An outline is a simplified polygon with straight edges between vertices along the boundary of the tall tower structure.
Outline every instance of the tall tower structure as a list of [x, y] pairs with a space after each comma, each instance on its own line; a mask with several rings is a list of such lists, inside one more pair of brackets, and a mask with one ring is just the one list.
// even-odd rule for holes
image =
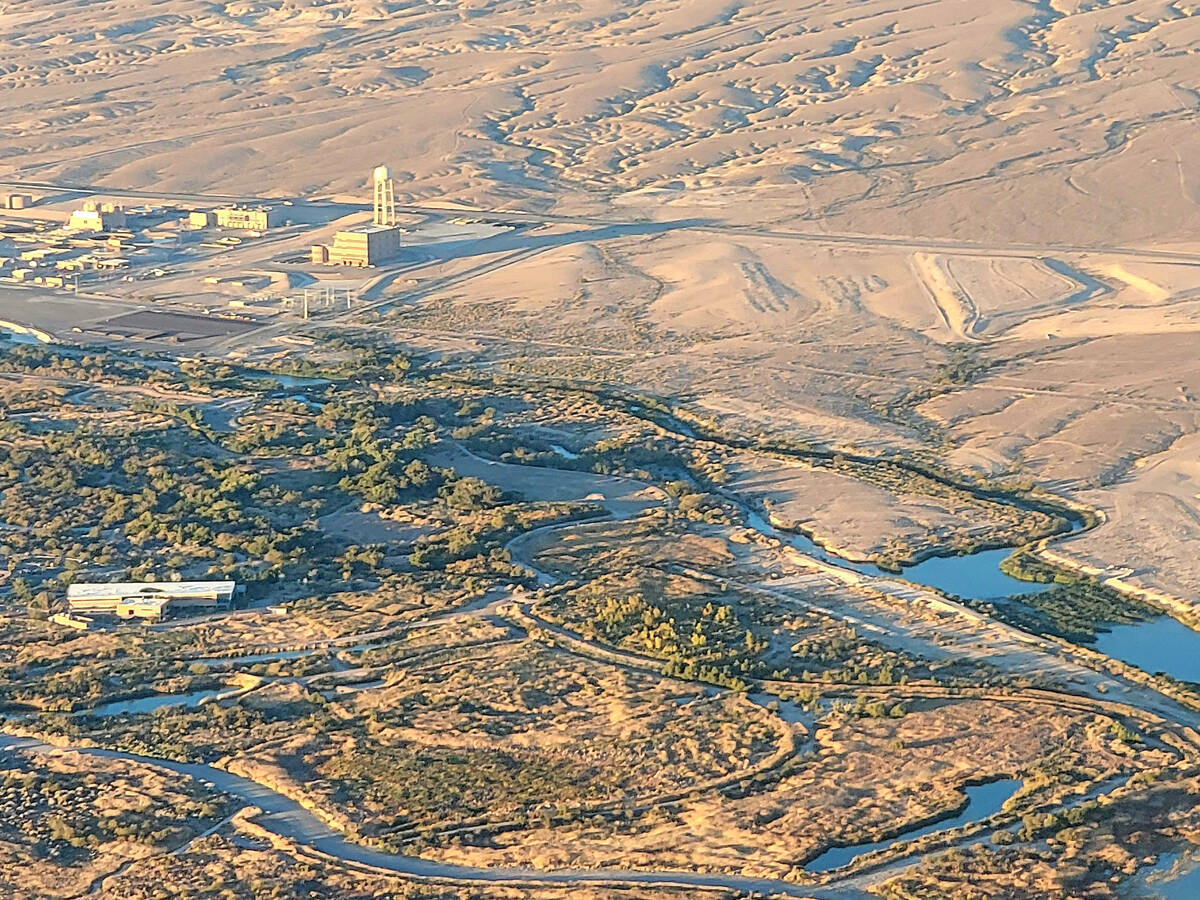
[[394, 227], [396, 223], [396, 214], [393, 183], [388, 167], [382, 165], [375, 168], [373, 175], [374, 193], [373, 198], [374, 214], [373, 223], [379, 226]]
[[312, 247], [311, 259], [314, 264], [323, 265], [373, 267], [394, 261], [401, 253], [400, 236], [403, 229], [398, 226], [393, 183], [389, 168], [380, 164], [372, 173], [373, 191], [373, 223], [356, 225], [336, 233], [332, 245], [319, 244]]

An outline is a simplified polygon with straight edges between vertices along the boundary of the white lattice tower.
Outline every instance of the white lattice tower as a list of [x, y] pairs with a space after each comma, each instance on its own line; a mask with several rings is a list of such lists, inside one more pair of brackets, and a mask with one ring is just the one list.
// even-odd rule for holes
[[374, 171], [373, 177], [374, 191], [373, 201], [374, 211], [374, 224], [391, 227], [396, 225], [396, 214], [393, 183], [389, 169], [385, 166], [378, 166]]

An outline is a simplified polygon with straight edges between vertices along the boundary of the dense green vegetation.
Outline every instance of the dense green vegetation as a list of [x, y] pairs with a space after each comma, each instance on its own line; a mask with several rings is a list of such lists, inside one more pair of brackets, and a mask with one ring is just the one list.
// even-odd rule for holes
[[[820, 618], [783, 615], [761, 595], [753, 592], [723, 592], [646, 568], [635, 569], [619, 580], [601, 577], [570, 590], [557, 593], [541, 608], [547, 615], [579, 632], [586, 638], [667, 661], [666, 674], [746, 690], [751, 681], [768, 678], [791, 679], [821, 684], [848, 683], [889, 685], [932, 675], [926, 664], [863, 637], [850, 625], [824, 621]], [[771, 637], [778, 625], [789, 641], [783, 646]]]
[[1162, 611], [1130, 595], [1104, 585], [1090, 576], [1065, 571], [1045, 562], [1027, 551], [1020, 551], [1003, 560], [1000, 568], [1009, 575], [1031, 582], [1055, 585], [1049, 590], [991, 604], [988, 610], [1002, 619], [1031, 632], [1052, 635], [1083, 643], [1094, 641], [1098, 632], [1111, 625], [1136, 623], [1161, 615]]
[[[479, 558], [472, 572], [517, 577], [501, 545], [533, 520], [543, 525], [547, 514], [475, 478], [465, 478], [431, 460], [442, 426], [427, 415], [411, 416], [414, 403], [395, 403], [356, 383], [314, 385], [288, 400], [268, 393], [244, 412], [238, 426], [221, 432], [208, 423], [200, 405], [136, 394], [127, 404], [129, 415], [116, 421], [101, 419], [85, 403], [61, 404], [59, 413], [80, 423], [68, 432], [11, 417], [0, 423], [0, 491], [4, 509], [0, 532], [0, 567], [11, 574], [0, 586], [13, 599], [44, 615], [63, 585], [80, 578], [230, 577], [250, 586], [253, 597], [275, 584], [306, 585], [315, 594], [354, 580], [381, 583], [410, 568], [431, 569]], [[0, 363], [13, 372], [34, 371], [95, 379], [105, 383], [172, 385], [184, 380], [194, 389], [203, 372], [185, 364], [179, 374], [116, 359], [19, 345], [0, 347]], [[357, 504], [412, 507], [416, 514], [446, 523], [413, 548], [362, 546], [320, 525], [322, 517]], [[387, 363], [361, 349], [352, 356], [355, 373], [401, 378], [409, 367], [401, 356]], [[208, 388], [215, 391], [231, 377], [225, 370], [216, 372]], [[574, 516], [583, 511], [557, 506], [551, 516]]]

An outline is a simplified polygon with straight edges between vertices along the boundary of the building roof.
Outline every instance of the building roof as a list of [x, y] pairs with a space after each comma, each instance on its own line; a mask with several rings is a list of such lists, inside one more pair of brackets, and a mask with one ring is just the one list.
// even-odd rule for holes
[[369, 223], [368, 224], [354, 225], [342, 230], [340, 233], [350, 233], [359, 234], [364, 233], [369, 234], [395, 231], [399, 233], [399, 228], [395, 226], [382, 225]]
[[237, 584], [232, 581], [180, 581], [176, 582], [111, 583], [78, 583], [67, 586], [67, 600], [77, 600], [142, 597], [153, 599], [156, 595], [170, 598], [203, 597], [215, 594], [232, 596]]

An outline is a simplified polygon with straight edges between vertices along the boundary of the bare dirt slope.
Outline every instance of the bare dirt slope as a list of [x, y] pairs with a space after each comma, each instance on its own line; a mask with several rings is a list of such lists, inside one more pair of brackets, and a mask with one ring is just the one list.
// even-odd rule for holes
[[636, 0], [505, 0], [434, 4], [352, 0], [170, 1], [17, 0], [0, 10], [0, 178], [163, 190], [361, 196], [367, 167], [385, 160], [400, 174], [398, 200], [569, 215], [570, 222], [505, 238], [468, 266], [466, 245], [393, 288], [423, 346], [460, 346], [464, 332], [494, 351], [497, 336], [526, 342], [518, 367], [595, 377], [673, 393], [750, 428], [782, 429], [831, 443], [932, 449], [958, 466], [1036, 480], [1104, 507], [1109, 524], [1065, 548], [1083, 560], [1133, 570], [1135, 579], [1185, 594], [1200, 591], [1200, 564], [1186, 547], [1200, 513], [1193, 468], [1200, 370], [1193, 347], [1200, 327], [1200, 133], [1195, 129], [1199, 22], [1195, 5], [1177, 0], [929, 0]]
[[1198, 221], [1187, 160], [1197, 155], [1190, 53], [1200, 30], [1188, 4], [1155, 0], [1103, 3], [948, 0], [786, 3], [781, 0], [563, 0], [416, 4], [363, 0], [174, 0], [169, 4], [26, 0], [6, 4], [0, 23], [6, 126], [0, 146], [11, 170], [114, 185], [292, 192], [358, 189], [364, 162], [385, 159], [412, 175], [411, 196], [600, 210], [616, 202], [758, 224], [809, 218], [836, 230], [1074, 243], [1189, 240]]

